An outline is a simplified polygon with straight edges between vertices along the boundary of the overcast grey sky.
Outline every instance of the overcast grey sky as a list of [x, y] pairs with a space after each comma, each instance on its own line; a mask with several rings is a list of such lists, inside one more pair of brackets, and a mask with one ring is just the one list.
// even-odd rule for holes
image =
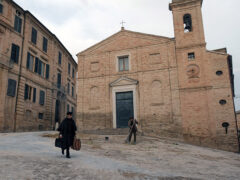
[[[126, 23], [125, 28], [129, 30], [170, 37], [174, 37], [172, 15], [168, 8], [168, 5], [171, 0], [15, 0], [22, 8], [31, 12], [48, 28], [56, 35], [74, 57], [76, 59], [75, 54], [119, 31], [121, 27], [120, 23], [123, 19]], [[240, 52], [239, 48], [240, 38], [240, 15], [239, 10], [240, 4], [240, 0], [204, 0], [202, 9], [205, 32], [205, 36], [207, 44], [207, 48], [210, 50], [227, 47], [229, 53], [233, 55], [233, 62], [235, 78], [235, 85], [236, 103], [237, 110], [240, 110]]]

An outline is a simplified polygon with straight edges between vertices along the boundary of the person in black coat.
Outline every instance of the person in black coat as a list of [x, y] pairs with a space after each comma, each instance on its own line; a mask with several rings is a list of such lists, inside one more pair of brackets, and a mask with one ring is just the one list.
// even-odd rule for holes
[[128, 142], [129, 144], [131, 141], [132, 134], [134, 134], [134, 144], [136, 144], [136, 137], [137, 127], [138, 121], [132, 117], [131, 116], [128, 122], [128, 125], [130, 129], [129, 131], [130, 131]]
[[62, 138], [62, 154], [64, 154], [64, 150], [66, 149], [66, 157], [69, 158], [70, 158], [70, 154], [69, 149], [73, 144], [74, 138], [76, 134], [77, 128], [75, 123], [73, 119], [72, 118], [72, 112], [67, 112], [67, 118], [64, 119], [57, 130], [60, 131], [60, 138]]

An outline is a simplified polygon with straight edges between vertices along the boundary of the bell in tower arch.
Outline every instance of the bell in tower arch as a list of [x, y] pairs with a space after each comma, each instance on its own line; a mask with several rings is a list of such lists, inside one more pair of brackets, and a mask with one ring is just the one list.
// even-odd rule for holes
[[183, 18], [184, 26], [184, 32], [191, 32], [192, 30], [192, 22], [191, 15], [189, 14], [185, 14]]

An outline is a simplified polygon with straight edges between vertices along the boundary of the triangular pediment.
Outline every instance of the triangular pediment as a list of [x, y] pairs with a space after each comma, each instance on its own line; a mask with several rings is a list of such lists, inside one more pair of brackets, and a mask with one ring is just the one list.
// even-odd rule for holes
[[166, 43], [173, 40], [173, 38], [171, 38], [160, 36], [135, 32], [126, 30], [122, 30], [117, 33], [100, 42], [81, 52], [76, 55], [78, 56], [92, 54], [106, 52], [116, 51], [133, 48], [138, 47], [148, 46], [162, 43], [166, 42]]
[[111, 83], [110, 82], [110, 87], [121, 86], [131, 85], [135, 85], [138, 84], [138, 81], [127, 77], [122, 77], [116, 80]]

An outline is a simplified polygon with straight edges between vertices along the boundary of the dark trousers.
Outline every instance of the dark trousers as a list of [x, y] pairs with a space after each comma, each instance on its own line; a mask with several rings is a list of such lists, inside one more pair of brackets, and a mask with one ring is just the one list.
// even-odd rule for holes
[[[66, 156], [70, 156], [69, 146], [68, 148], [67, 146], [66, 151]], [[62, 154], [64, 154], [64, 149], [62, 147]]]
[[136, 144], [136, 131], [131, 131], [129, 137], [129, 142], [131, 142], [131, 139], [133, 133], [134, 135], [134, 141]]

